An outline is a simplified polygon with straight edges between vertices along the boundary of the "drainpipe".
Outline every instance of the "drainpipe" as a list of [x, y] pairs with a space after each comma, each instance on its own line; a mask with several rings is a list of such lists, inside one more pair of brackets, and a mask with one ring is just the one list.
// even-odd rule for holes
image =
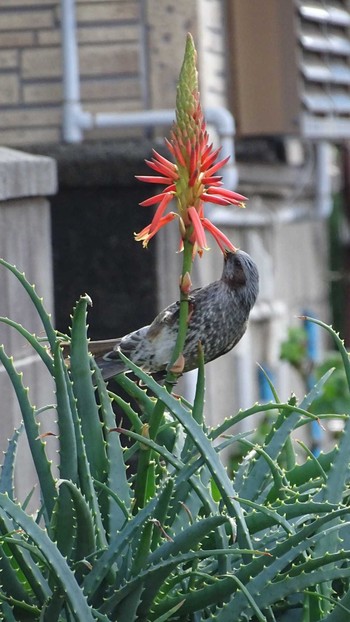
[[62, 48], [63, 97], [63, 138], [68, 142], [81, 142], [83, 134], [82, 130], [89, 125], [91, 115], [82, 111], [80, 103], [79, 62], [78, 57], [76, 37], [75, 0], [61, 0], [61, 26]]

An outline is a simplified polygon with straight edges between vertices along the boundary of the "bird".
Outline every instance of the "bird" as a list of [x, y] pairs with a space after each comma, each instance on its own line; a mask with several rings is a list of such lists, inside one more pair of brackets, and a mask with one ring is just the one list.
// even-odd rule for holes
[[[259, 289], [259, 276], [257, 267], [252, 258], [244, 251], [237, 249], [233, 251], [225, 251], [222, 278], [203, 287], [195, 289], [189, 294], [189, 314], [187, 331], [183, 352], [183, 365], [180, 373], [189, 371], [198, 367], [198, 344], [201, 344], [205, 364], [227, 353], [240, 341], [246, 330], [250, 312], [256, 301]], [[144, 326], [120, 338], [89, 342], [89, 349], [102, 373], [103, 378], [107, 380], [127, 370], [127, 368], [119, 356], [121, 352], [150, 375], [165, 375], [171, 360], [177, 337], [180, 306], [178, 301], [171, 304], [158, 314], [150, 325]]]

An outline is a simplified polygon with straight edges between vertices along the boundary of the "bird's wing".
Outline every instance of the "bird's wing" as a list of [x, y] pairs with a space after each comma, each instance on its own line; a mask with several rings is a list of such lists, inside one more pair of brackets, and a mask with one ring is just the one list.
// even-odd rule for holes
[[[170, 328], [176, 324], [179, 320], [180, 306], [180, 302], [176, 301], [167, 307], [159, 313], [148, 328], [147, 337], [151, 340], [156, 338], [160, 332], [165, 326]], [[192, 308], [195, 304], [195, 294], [199, 290], [193, 290], [189, 296], [188, 301]]]
[[116, 350], [120, 349], [129, 359], [131, 356], [134, 352], [137, 347], [142, 341], [145, 338], [150, 327], [149, 326], [145, 326], [141, 328], [126, 335], [117, 343], [115, 348]]
[[89, 352], [96, 357], [101, 357], [118, 348], [121, 341], [120, 337], [119, 338], [104, 340], [94, 341], [89, 341]]

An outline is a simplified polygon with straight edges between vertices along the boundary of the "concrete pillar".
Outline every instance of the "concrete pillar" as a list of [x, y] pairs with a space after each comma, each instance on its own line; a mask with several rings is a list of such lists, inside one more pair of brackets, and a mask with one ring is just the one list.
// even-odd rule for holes
[[[36, 156], [6, 148], [0, 148], [0, 256], [25, 273], [28, 280], [36, 286], [37, 293], [43, 297], [45, 306], [50, 313], [53, 309], [52, 264], [50, 218], [49, 204], [45, 197], [56, 192], [57, 182], [55, 161], [49, 157]], [[29, 397], [33, 405], [39, 408], [55, 402], [51, 377], [33, 350], [17, 331], [0, 321], [0, 343], [4, 345], [7, 354], [13, 356], [17, 370], [23, 372], [23, 384], [29, 387]], [[9, 318], [20, 323], [30, 332], [43, 336], [43, 328], [37, 313], [29, 297], [14, 275], [0, 265], [0, 316]], [[21, 422], [21, 414], [14, 390], [5, 370], [0, 365], [0, 465], [2, 461], [2, 453], [6, 450], [8, 439]], [[15, 482], [17, 496], [21, 501], [25, 498], [35, 483], [34, 469], [23, 433], [20, 441]], [[41, 426], [40, 433], [54, 429], [55, 414], [52, 408], [38, 416]], [[48, 454], [53, 457], [56, 449], [54, 437], [48, 437]]]

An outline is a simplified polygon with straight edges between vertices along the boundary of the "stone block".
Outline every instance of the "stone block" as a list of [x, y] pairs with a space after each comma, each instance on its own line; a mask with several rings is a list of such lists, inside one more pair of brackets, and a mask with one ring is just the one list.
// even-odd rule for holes
[[80, 26], [78, 29], [78, 42], [83, 44], [90, 43], [107, 43], [109, 42], [120, 43], [124, 41], [138, 41], [139, 37], [139, 24], [127, 24], [119, 25], [114, 22], [105, 26], [99, 25], [86, 27]]
[[[35, 29], [54, 26], [54, 11], [49, 9], [41, 9], [43, 10], [23, 11], [12, 11], [0, 10], [0, 28], [5, 31], [12, 30], [24, 30]], [[1, 9], [4, 7], [1, 3]]]
[[23, 89], [23, 101], [26, 103], [37, 104], [46, 103], [50, 104], [62, 102], [62, 85], [61, 81], [45, 81], [32, 84], [24, 84]]
[[61, 33], [60, 29], [40, 29], [36, 34], [39, 46], [53, 46], [57, 47], [61, 45], [61, 39], [62, 41]]
[[24, 50], [22, 56], [22, 61], [21, 66], [23, 78], [52, 78], [61, 76], [61, 51], [59, 47], [52, 48], [46, 47], [48, 48], [41, 47], [43, 48], [37, 48]]
[[139, 53], [138, 46], [134, 44], [112, 45], [96, 45], [82, 46], [79, 51], [81, 76], [102, 75], [108, 75], [129, 74], [137, 73], [139, 69]]
[[19, 78], [17, 74], [13, 73], [3, 74], [1, 77], [0, 102], [0, 105], [4, 105], [2, 106], [17, 104], [19, 100]]
[[61, 109], [59, 106], [55, 108], [53, 107], [44, 108], [39, 106], [35, 108], [30, 108], [15, 109], [3, 112], [0, 116], [0, 128], [6, 128], [11, 127], [18, 128], [25, 127], [23, 128], [51, 126], [60, 124], [61, 114]]
[[98, 101], [119, 100], [123, 101], [124, 108], [129, 109], [129, 104], [131, 99], [141, 100], [141, 89], [139, 80], [135, 78], [121, 78], [117, 79], [111, 78], [109, 79], [84, 79], [81, 84], [81, 95], [83, 100], [88, 101]]
[[[17, 9], [30, 7], [31, 9], [35, 7], [36, 8], [41, 8], [45, 6], [52, 7], [58, 4], [60, 0], [1, 0], [1, 9], [8, 8], [17, 8]], [[82, 0], [85, 1], [87, 0]]]
[[9, 145], [22, 147], [26, 145], [56, 143], [60, 142], [61, 138], [61, 129], [59, 125], [55, 128], [48, 128], [44, 127], [38, 128], [23, 128], [19, 129], [15, 128], [11, 129], [0, 129], [0, 136], [2, 143]]
[[17, 67], [18, 65], [18, 55], [17, 50], [0, 50], [0, 70], [5, 69], [12, 69]]
[[0, 48], [19, 48], [32, 46], [34, 43], [34, 32], [19, 31], [15, 31], [5, 32], [0, 31]]
[[5, 148], [0, 148], [0, 201], [16, 198], [38, 196], [54, 194], [57, 188], [57, 182], [56, 167], [54, 161], [48, 157], [32, 155]]
[[128, 21], [137, 20], [139, 17], [139, 2], [130, 0], [127, 2], [122, 2], [114, 3], [101, 1], [97, 4], [77, 4], [77, 24], [91, 22], [94, 24], [99, 21], [107, 22], [111, 20], [122, 21]]

